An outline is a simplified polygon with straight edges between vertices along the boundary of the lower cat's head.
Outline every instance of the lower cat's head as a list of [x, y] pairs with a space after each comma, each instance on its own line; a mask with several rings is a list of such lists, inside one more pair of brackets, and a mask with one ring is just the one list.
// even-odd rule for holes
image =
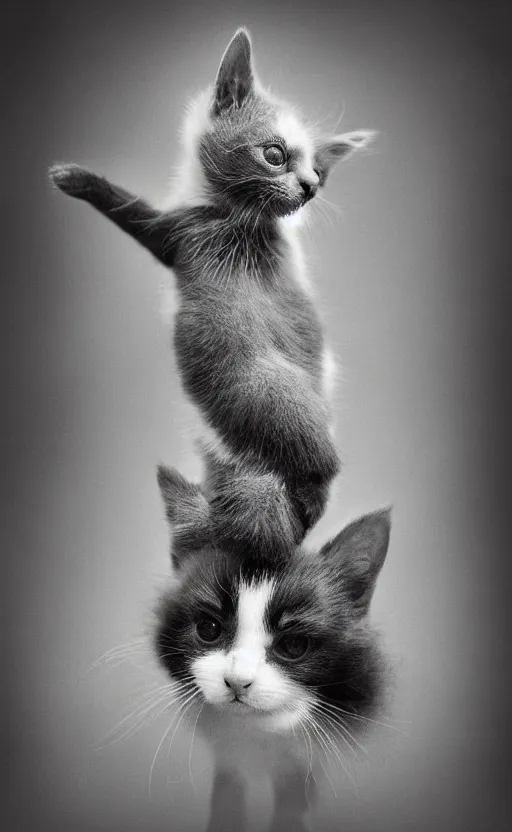
[[389, 510], [376, 511], [350, 524], [316, 554], [298, 546], [286, 558], [266, 559], [247, 552], [227, 552], [212, 544], [207, 526], [208, 504], [200, 490], [171, 470], [160, 468], [160, 481], [174, 539], [175, 586], [161, 602], [156, 637], [156, 648], [159, 659], [177, 685], [195, 692], [206, 705], [266, 729], [285, 730], [301, 725], [319, 731], [318, 725], [340, 726], [350, 717], [362, 719], [378, 704], [384, 663], [368, 621], [369, 607], [376, 581], [387, 552], [390, 530]]
[[[195, 102], [185, 123], [184, 136], [187, 153], [186, 173], [190, 190], [200, 187], [209, 197], [221, 202], [240, 219], [283, 217], [298, 210], [314, 196], [319, 186], [323, 185], [333, 165], [353, 152], [368, 146], [374, 135], [373, 131], [361, 130], [324, 138], [303, 122], [295, 109], [278, 100], [263, 90], [255, 75], [252, 59], [250, 38], [246, 30], [240, 29], [235, 34], [224, 53], [213, 88]], [[184, 196], [192, 196], [183, 185]]]

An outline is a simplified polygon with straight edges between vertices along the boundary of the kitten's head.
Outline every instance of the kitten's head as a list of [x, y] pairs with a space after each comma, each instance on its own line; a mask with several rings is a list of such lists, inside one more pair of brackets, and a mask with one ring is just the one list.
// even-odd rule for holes
[[251, 557], [250, 552], [228, 552], [210, 542], [207, 531], [193, 528], [205, 510], [204, 497], [197, 491], [195, 508], [185, 480], [176, 478], [170, 488], [161, 471], [161, 483], [175, 541], [173, 552], [176, 569], [176, 585], [161, 603], [156, 639], [157, 655], [173, 680], [190, 691], [191, 686], [204, 703], [236, 718], [241, 716], [265, 729], [288, 730], [297, 724], [310, 725], [362, 718], [376, 706], [381, 690], [383, 661], [367, 619], [371, 597], [388, 548], [390, 529], [390, 511], [377, 511], [351, 523], [316, 554], [299, 547], [290, 552], [288, 558], [275, 560]]
[[222, 58], [213, 89], [206, 97], [201, 98], [191, 112], [185, 132], [186, 142], [195, 147], [203, 181], [209, 195], [236, 212], [238, 217], [256, 218], [282, 217], [295, 212], [313, 198], [319, 186], [323, 185], [333, 165], [353, 152], [368, 146], [374, 135], [373, 131], [361, 130], [327, 138], [316, 135], [302, 120], [294, 109], [265, 92], [256, 77], [253, 65], [250, 39], [246, 29], [239, 29], [230, 42]]

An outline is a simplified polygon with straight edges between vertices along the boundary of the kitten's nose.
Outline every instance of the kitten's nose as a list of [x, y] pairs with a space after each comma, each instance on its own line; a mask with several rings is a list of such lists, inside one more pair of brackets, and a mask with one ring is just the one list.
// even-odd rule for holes
[[303, 190], [304, 196], [304, 202], [306, 202], [313, 198], [317, 190], [317, 184], [305, 180], [301, 180], [300, 184]]
[[226, 687], [233, 691], [236, 695], [247, 689], [251, 686], [253, 680], [247, 677], [233, 676], [225, 676], [224, 680]]

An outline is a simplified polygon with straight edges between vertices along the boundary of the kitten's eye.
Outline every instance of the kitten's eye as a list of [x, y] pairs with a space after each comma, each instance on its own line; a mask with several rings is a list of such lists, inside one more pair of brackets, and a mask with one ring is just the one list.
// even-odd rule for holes
[[207, 643], [212, 643], [218, 640], [221, 634], [221, 625], [215, 620], [211, 618], [201, 618], [196, 625], [196, 630], [197, 634], [201, 640]]
[[263, 148], [263, 154], [265, 159], [270, 165], [274, 166], [279, 167], [283, 165], [285, 161], [285, 154], [281, 147], [277, 145], [271, 145]]
[[296, 661], [302, 658], [308, 651], [310, 640], [307, 636], [299, 635], [291, 635], [287, 636], [283, 636], [274, 646], [275, 653], [282, 659], [289, 661]]

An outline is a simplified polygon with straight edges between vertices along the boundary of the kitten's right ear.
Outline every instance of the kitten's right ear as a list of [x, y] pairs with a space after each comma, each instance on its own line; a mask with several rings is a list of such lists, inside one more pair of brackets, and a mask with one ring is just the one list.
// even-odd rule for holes
[[346, 159], [355, 152], [365, 149], [372, 143], [377, 135], [377, 131], [361, 129], [329, 138], [320, 143], [316, 149], [314, 163], [319, 175], [320, 185], [324, 185], [328, 175], [333, 167], [338, 161]]
[[320, 555], [329, 560], [332, 570], [338, 577], [342, 587], [352, 604], [357, 615], [362, 616], [367, 613], [371, 600], [377, 579], [385, 559], [389, 544], [391, 525], [391, 508], [376, 511], [350, 523], [331, 541], [323, 546]]
[[235, 33], [224, 54], [217, 75], [214, 91], [213, 114], [217, 116], [232, 108], [239, 108], [253, 89], [254, 80], [251, 57], [251, 42], [247, 31], [242, 28]]
[[175, 469], [159, 465], [157, 471], [157, 477], [172, 535], [172, 560], [178, 566], [183, 556], [208, 544], [211, 540], [210, 519], [210, 510], [208, 502], [198, 485], [191, 483]]

